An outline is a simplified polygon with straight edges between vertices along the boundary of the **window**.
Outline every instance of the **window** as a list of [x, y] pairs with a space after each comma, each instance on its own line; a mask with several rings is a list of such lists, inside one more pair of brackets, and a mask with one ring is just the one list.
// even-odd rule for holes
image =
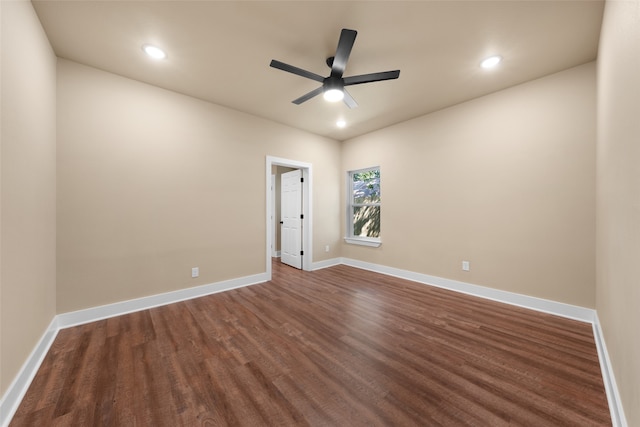
[[344, 239], [349, 243], [360, 244], [370, 246], [380, 246], [380, 221], [381, 203], [380, 180], [380, 168], [378, 167], [363, 169], [348, 172], [348, 210], [347, 237]]

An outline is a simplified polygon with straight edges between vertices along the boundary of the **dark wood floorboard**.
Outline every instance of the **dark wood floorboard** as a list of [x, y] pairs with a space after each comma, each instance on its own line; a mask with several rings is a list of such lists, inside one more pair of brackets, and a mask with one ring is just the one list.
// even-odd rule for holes
[[610, 426], [611, 422], [591, 325], [349, 267], [337, 266], [313, 272], [304, 272], [273, 262], [273, 281], [66, 329], [59, 332], [12, 421], [11, 426], [517, 426]]

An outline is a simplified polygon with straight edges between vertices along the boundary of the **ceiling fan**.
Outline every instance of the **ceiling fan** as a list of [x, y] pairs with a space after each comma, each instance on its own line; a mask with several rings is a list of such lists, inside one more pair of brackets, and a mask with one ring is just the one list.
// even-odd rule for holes
[[326, 100], [334, 102], [343, 100], [349, 108], [356, 108], [358, 105], [351, 95], [345, 90], [345, 86], [348, 86], [386, 80], [395, 79], [399, 78], [400, 70], [380, 72], [347, 77], [343, 77], [346, 68], [347, 62], [356, 38], [357, 31], [348, 29], [342, 29], [336, 52], [334, 57], [330, 57], [325, 61], [331, 69], [330, 75], [326, 78], [312, 72], [275, 60], [271, 61], [270, 66], [297, 75], [322, 83], [322, 86], [292, 101], [294, 104], [298, 105], [322, 93]]

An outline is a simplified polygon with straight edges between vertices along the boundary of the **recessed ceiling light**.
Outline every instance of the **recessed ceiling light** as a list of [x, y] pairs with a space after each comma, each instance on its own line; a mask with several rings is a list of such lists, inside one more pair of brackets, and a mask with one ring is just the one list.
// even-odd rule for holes
[[498, 55], [494, 56], [492, 56], [485, 59], [480, 63], [481, 67], [487, 69], [492, 68], [496, 66], [502, 61], [502, 57]]
[[340, 128], [344, 128], [346, 125], [346, 121], [344, 120], [339, 120], [336, 122], [336, 126]]
[[155, 59], [164, 59], [168, 56], [167, 55], [163, 50], [155, 46], [147, 44], [146, 44], [141, 47], [146, 54]]

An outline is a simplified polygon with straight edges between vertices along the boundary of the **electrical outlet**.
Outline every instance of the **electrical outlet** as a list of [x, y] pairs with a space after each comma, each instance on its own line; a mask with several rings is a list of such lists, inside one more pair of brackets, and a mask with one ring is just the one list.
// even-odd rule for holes
[[470, 262], [468, 261], [462, 261], [462, 270], [465, 271], [469, 271], [470, 269]]
[[199, 277], [199, 267], [193, 267], [191, 270], [191, 276], [192, 278], [196, 278]]
[[325, 247], [325, 252], [329, 252], [330, 251], [330, 247], [331, 246], [327, 245]]

